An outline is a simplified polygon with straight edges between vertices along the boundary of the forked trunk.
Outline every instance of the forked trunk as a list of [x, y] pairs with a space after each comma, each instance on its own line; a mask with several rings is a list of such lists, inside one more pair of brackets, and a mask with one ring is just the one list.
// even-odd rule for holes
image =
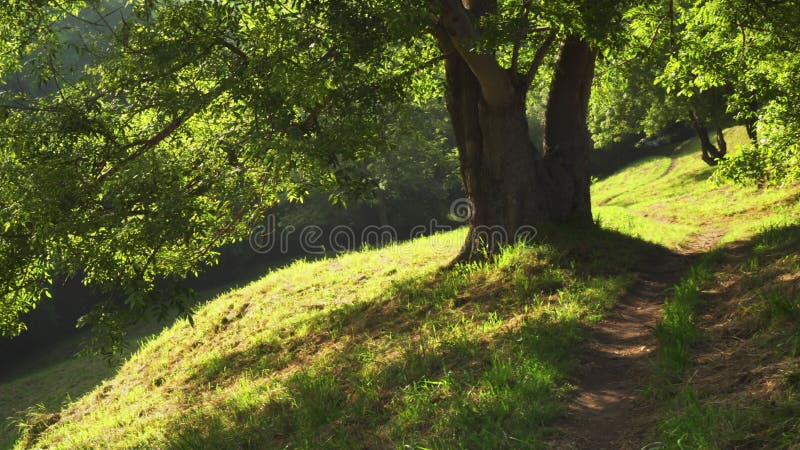
[[519, 239], [528, 239], [536, 234], [536, 225], [569, 222], [592, 223], [589, 189], [589, 173], [588, 154], [592, 147], [586, 121], [590, 87], [594, 71], [594, 54], [586, 43], [578, 39], [568, 38], [561, 48], [548, 104], [545, 148], [542, 152], [530, 141], [525, 110], [525, 99], [528, 87], [517, 78], [512, 78], [513, 93], [504, 102], [490, 101], [485, 98], [480, 83], [466, 62], [456, 54], [450, 54], [446, 63], [448, 90], [447, 102], [459, 150], [462, 175], [467, 197], [471, 205], [468, 236], [457, 261], [480, 259]]

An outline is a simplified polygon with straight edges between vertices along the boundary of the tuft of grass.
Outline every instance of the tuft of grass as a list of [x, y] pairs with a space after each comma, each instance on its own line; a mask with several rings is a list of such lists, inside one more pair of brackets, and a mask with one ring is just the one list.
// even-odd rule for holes
[[24, 413], [24, 418], [16, 422], [16, 427], [19, 434], [19, 440], [18, 444], [22, 446], [28, 446], [35, 442], [41, 434], [50, 426], [56, 423], [60, 418], [59, 413], [49, 413], [44, 404], [37, 404], [27, 409]]
[[656, 326], [654, 332], [659, 344], [659, 368], [663, 376], [669, 377], [686, 368], [690, 362], [690, 356], [691, 346], [697, 342], [701, 335], [696, 322], [695, 316], [702, 299], [702, 290], [707, 286], [714, 275], [713, 268], [720, 257], [720, 251], [716, 250], [704, 255], [699, 262], [691, 266], [686, 276], [673, 288], [671, 297], [665, 302], [662, 319]]

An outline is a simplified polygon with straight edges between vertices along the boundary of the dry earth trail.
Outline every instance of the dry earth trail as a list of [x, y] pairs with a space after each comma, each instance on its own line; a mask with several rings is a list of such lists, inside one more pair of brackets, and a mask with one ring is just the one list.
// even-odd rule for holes
[[590, 329], [590, 341], [580, 356], [579, 366], [573, 382], [576, 390], [556, 428], [557, 432], [548, 447], [556, 449], [637, 449], [648, 448], [647, 435], [653, 424], [654, 411], [641, 394], [647, 383], [657, 343], [653, 330], [661, 315], [663, 305], [671, 287], [678, 283], [685, 272], [697, 257], [711, 249], [718, 241], [721, 233], [713, 232], [693, 239], [673, 252], [665, 251], [653, 252], [644, 257], [637, 280], [629, 291], [615, 306], [605, 319]]

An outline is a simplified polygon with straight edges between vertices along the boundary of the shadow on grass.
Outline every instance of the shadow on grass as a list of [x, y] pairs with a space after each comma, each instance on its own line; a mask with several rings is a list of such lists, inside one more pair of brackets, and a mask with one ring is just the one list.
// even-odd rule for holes
[[[59, 410], [70, 401], [81, 397], [92, 390], [104, 380], [114, 375], [128, 357], [136, 352], [147, 340], [174, 325], [178, 312], [174, 311], [163, 319], [147, 318], [126, 328], [126, 346], [121, 353], [110, 359], [100, 355], [83, 355], [79, 353], [84, 347], [91, 333], [85, 331], [63, 337], [43, 348], [31, 349], [25, 359], [13, 361], [13, 365], [0, 374], [0, 448], [11, 448], [18, 437], [17, 425], [22, 421], [30, 421], [36, 417], [44, 417]], [[264, 276], [267, 272], [291, 265], [294, 260], [280, 260], [271, 265], [266, 265], [260, 269], [248, 271], [225, 283], [199, 289], [195, 300], [189, 307], [195, 308], [215, 298], [221, 294], [239, 289]]]
[[375, 299], [317, 312], [304, 331], [297, 330], [283, 341], [251, 346], [248, 350], [229, 353], [198, 368], [190, 379], [197, 390], [239, 382], [242, 387], [225, 402], [210, 409], [194, 409], [168, 425], [165, 435], [170, 436], [167, 448], [386, 448], [403, 446], [437, 448], [543, 448], [549, 425], [558, 414], [560, 402], [569, 391], [568, 377], [588, 324], [606, 312], [631, 284], [630, 274], [642, 261], [670, 253], [667, 249], [610, 231], [562, 229], [544, 232], [543, 243], [532, 247], [516, 246], [488, 264], [459, 265], [423, 278], [409, 278], [395, 283]]
[[[699, 306], [703, 335], [691, 343], [689, 366], [661, 375], [665, 381], [657, 393], [669, 400], [669, 408], [659, 428], [667, 445], [694, 448], [796, 448], [800, 440], [800, 366], [797, 362], [800, 353], [800, 225], [767, 228], [749, 240], [732, 244], [720, 251], [715, 269], [725, 277], [715, 282], [714, 301], [702, 300]], [[686, 381], [687, 369], [692, 373], [690, 381]]]

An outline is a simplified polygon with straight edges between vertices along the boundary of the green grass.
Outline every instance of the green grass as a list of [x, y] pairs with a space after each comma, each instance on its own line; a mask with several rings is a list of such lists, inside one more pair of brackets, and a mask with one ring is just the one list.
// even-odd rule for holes
[[[58, 411], [65, 405], [89, 392], [105, 379], [114, 376], [121, 362], [131, 353], [121, 355], [113, 360], [107, 360], [99, 356], [78, 356], [85, 339], [85, 335], [77, 335], [60, 340], [33, 358], [29, 358], [21, 362], [16, 362], [13, 370], [0, 384], [0, 449], [12, 448], [18, 436], [17, 428], [22, 420], [41, 419], [44, 415]], [[143, 339], [160, 332], [171, 324], [172, 318], [162, 322], [152, 321], [136, 324], [129, 329], [127, 342], [129, 349], [137, 349]], [[234, 285], [204, 290], [198, 293], [198, 298], [207, 300], [218, 296], [220, 292], [233, 289]]]
[[[253, 446], [315, 448], [378, 447], [451, 448], [458, 445], [475, 448], [542, 447], [548, 424], [558, 411], [560, 399], [570, 389], [566, 379], [585, 325], [600, 317], [630, 284], [629, 268], [648, 246], [614, 233], [595, 231], [568, 245], [556, 234], [536, 247], [515, 246], [490, 263], [465, 265], [442, 271], [465, 235], [460, 231], [312, 263], [301, 261], [209, 303], [196, 312], [193, 327], [183, 320], [146, 344], [128, 360], [115, 376], [60, 412], [60, 421], [46, 429], [35, 445], [62, 448], [237, 448]], [[594, 263], [615, 248], [610, 264]], [[579, 253], [586, 262], [575, 262]]]
[[[685, 243], [694, 236], [710, 233], [719, 234], [724, 242], [747, 238], [766, 226], [782, 223], [788, 216], [790, 223], [800, 216], [800, 191], [795, 187], [776, 189], [745, 188], [728, 184], [718, 186], [710, 180], [714, 170], [701, 161], [698, 139], [691, 139], [676, 146], [668, 155], [647, 158], [609, 177], [595, 183], [592, 188], [595, 214], [602, 226], [620, 231], [628, 235], [673, 248]], [[735, 127], [725, 132], [730, 149], [735, 149], [748, 141], [744, 127]]]
[[713, 267], [719, 258], [719, 251], [714, 251], [703, 256], [702, 260], [690, 267], [688, 275], [679, 283], [674, 286], [671, 297], [665, 302], [661, 321], [656, 326], [655, 333], [660, 345], [660, 358], [661, 370], [667, 374], [675, 373], [684, 369], [689, 365], [691, 356], [690, 351], [691, 347], [700, 337], [700, 331], [697, 326], [695, 319], [696, 312], [701, 302], [702, 291], [709, 283], [713, 276]]
[[[715, 273], [705, 272], [701, 285], [719, 292], [715, 298], [696, 303], [685, 312], [665, 314], [665, 322], [675, 323], [674, 317], [688, 317], [703, 309], [724, 318], [710, 323], [701, 340], [695, 321], [679, 328], [703, 343], [692, 351], [672, 351], [682, 340], [669, 334], [660, 335], [664, 360], [671, 362], [661, 370], [671, 370], [673, 377], [668, 383], [663, 377], [659, 380], [660, 392], [669, 398], [657, 430], [666, 448], [687, 449], [760, 448], [797, 448], [800, 442], [800, 316], [800, 285], [797, 278], [800, 273], [800, 227], [794, 226], [765, 228], [738, 251], [722, 248], [716, 252]], [[704, 366], [696, 366], [693, 358], [696, 354], [705, 361]]]
[[[728, 240], [745, 239], [766, 225], [797, 223], [797, 188], [762, 191], [708, 183], [711, 171], [700, 160], [695, 139], [678, 146], [670, 157], [650, 158], [593, 185], [596, 216], [603, 229], [542, 230], [540, 242], [532, 246], [515, 245], [490, 262], [445, 268], [463, 241], [463, 230], [317, 262], [298, 261], [240, 289], [229, 291], [196, 309], [193, 326], [184, 320], [145, 341], [111, 377], [91, 360], [71, 360], [0, 385], [0, 407], [12, 412], [43, 402], [28, 416], [18, 448], [353, 448], [544, 448], [553, 422], [572, 388], [568, 382], [588, 328], [608, 311], [632, 283], [642, 256], [680, 248], [698, 235], [711, 232]], [[679, 386], [692, 362], [693, 348], [704, 339], [695, 319], [705, 285], [716, 277], [716, 259], [698, 266], [676, 289], [659, 332], [670, 365], [669, 386]], [[771, 303], [790, 317], [795, 304], [775, 295]], [[664, 436], [686, 435], [678, 423], [663, 423]], [[728, 130], [731, 147], [744, 138], [743, 129]], [[701, 428], [704, 415], [687, 414], [687, 424]], [[675, 398], [696, 399], [696, 411], [707, 412], [707, 405], [686, 393]], [[68, 380], [80, 380], [84, 383], [71, 389]], [[68, 391], [73, 399], [61, 408]], [[671, 419], [685, 416], [675, 411]]]

